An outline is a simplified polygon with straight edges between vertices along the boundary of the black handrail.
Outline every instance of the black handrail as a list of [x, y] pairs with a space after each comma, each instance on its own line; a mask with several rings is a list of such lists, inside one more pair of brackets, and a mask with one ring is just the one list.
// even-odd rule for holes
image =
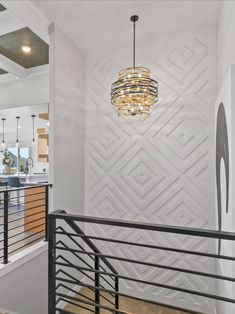
[[141, 222], [135, 222], [104, 218], [87, 216], [77, 215], [72, 215], [63, 213], [59, 210], [51, 213], [50, 212], [50, 216], [55, 218], [70, 221], [74, 221], [85, 222], [95, 224], [107, 225], [121, 227], [129, 228], [146, 230], [153, 231], [157, 231], [161, 232], [179, 234], [195, 236], [201, 237], [212, 238], [227, 240], [235, 240], [235, 233], [232, 232], [220, 231], [205, 229], [191, 228], [175, 226], [167, 225], [156, 224]]
[[[230, 240], [235, 241], [235, 232], [218, 231], [206, 229], [190, 228], [166, 225], [155, 224], [118, 220], [87, 216], [65, 214], [67, 213], [63, 211], [59, 210], [49, 214], [49, 219], [52, 223], [62, 221], [66, 222], [74, 231], [73, 233], [59, 229], [54, 230], [54, 237], [66, 235], [71, 238], [81, 238], [92, 250], [79, 250], [73, 247], [64, 246], [58, 245], [62, 243], [56, 243], [51, 248], [52, 252], [60, 251], [60, 256], [64, 256], [62, 252], [75, 254], [81, 258], [81, 256], [92, 256], [99, 263], [99, 259], [104, 261], [104, 258], [110, 264], [110, 260], [125, 263], [129, 263], [143, 265], [150, 267], [163, 269], [175, 272], [189, 273], [193, 276], [199, 276], [232, 282], [235, 282], [235, 278], [207, 272], [160, 264], [154, 262], [142, 261], [132, 259], [120, 256], [104, 254], [97, 249], [92, 240], [117, 243], [130, 246], [138, 246], [156, 250], [163, 250], [185, 254], [189, 254], [233, 261], [235, 261], [235, 257], [209, 253], [205, 252], [185, 250], [172, 247], [159, 246], [141, 243], [137, 243], [128, 241], [96, 236], [86, 235], [77, 224], [79, 223], [86, 223], [136, 229], [137, 230], [144, 230], [197, 237], [213, 239]], [[62, 271], [55, 274], [54, 281], [58, 281], [73, 284], [100, 292], [112, 293], [116, 296], [125, 296], [132, 297], [119, 292], [119, 281], [114, 282], [117, 284], [116, 289], [112, 290], [102, 287], [99, 282], [100, 276], [113, 276], [117, 279], [134, 282], [181, 292], [207, 298], [231, 303], [235, 303], [235, 299], [220, 295], [212, 294], [207, 292], [199, 291], [160, 282], [149, 281], [120, 274], [116, 271], [107, 272], [100, 269], [99, 265], [92, 269], [68, 262], [55, 262], [58, 266], [87, 273], [94, 274], [96, 280], [94, 286], [84, 283], [72, 276], [67, 272]], [[92, 304], [95, 308], [95, 313], [100, 313], [100, 309], [104, 309], [99, 297], [102, 294], [96, 294], [95, 302]], [[116, 313], [121, 313], [119, 310], [119, 299], [115, 299], [115, 307], [112, 311]], [[59, 309], [55, 302], [56, 292], [54, 295], [54, 308]], [[82, 307], [79, 301], [77, 305], [75, 301], [75, 306]], [[150, 303], [159, 304], [156, 301]], [[52, 262], [49, 256], [49, 263]], [[66, 276], [59, 276], [60, 273]], [[194, 310], [189, 313], [196, 313]], [[62, 296], [66, 299], [66, 295]], [[74, 301], [72, 296], [70, 299]], [[56, 312], [48, 312], [53, 314]], [[141, 299], [144, 301], [150, 301]]]

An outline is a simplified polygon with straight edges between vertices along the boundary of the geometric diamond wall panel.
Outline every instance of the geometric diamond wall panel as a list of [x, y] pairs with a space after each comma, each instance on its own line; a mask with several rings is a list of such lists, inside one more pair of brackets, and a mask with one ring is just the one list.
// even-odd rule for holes
[[[137, 55], [137, 59], [152, 70], [153, 76], [159, 83], [159, 100], [148, 119], [142, 121], [134, 120], [128, 121], [118, 118], [110, 103], [110, 87], [118, 71], [130, 63], [129, 56], [124, 57], [124, 51], [109, 51], [104, 55], [89, 55], [87, 79], [86, 125], [86, 214], [94, 216], [203, 228], [207, 228], [211, 213], [213, 196], [209, 187], [212, 182], [211, 159], [213, 155], [212, 135], [213, 99], [215, 91], [215, 30], [207, 29], [192, 33], [180, 34], [172, 38], [158, 39], [146, 44], [148, 51], [148, 59], [144, 55]], [[208, 242], [199, 238], [163, 234], [93, 225], [92, 228], [87, 225], [87, 232], [91, 234], [151, 244], [206, 251], [210, 250]], [[110, 254], [172, 266], [204, 271], [212, 266], [208, 259], [161, 251], [153, 251], [146, 248], [126, 247], [120, 244], [114, 245], [103, 242], [99, 244], [102, 251]], [[120, 262], [114, 264], [122, 274], [145, 280], [149, 280], [206, 292], [214, 283], [203, 280], [198, 276]], [[209, 313], [210, 302], [203, 298], [130, 282], [121, 285], [124, 292]]]

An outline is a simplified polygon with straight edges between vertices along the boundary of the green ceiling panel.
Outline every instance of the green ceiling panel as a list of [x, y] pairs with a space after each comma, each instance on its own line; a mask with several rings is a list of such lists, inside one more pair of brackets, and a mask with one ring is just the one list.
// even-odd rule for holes
[[5, 10], [7, 9], [1, 4], [0, 5], [0, 12], [4, 11]]
[[7, 72], [0, 68], [0, 75], [8, 73], [9, 72]]
[[[42, 65], [49, 63], [49, 45], [45, 42], [38, 36], [28, 28], [27, 28], [20, 29], [16, 31], [9, 33], [0, 36], [0, 53], [15, 62], [19, 64], [25, 68], [29, 68]], [[21, 48], [24, 44], [31, 47], [31, 52], [27, 53], [23, 52]]]

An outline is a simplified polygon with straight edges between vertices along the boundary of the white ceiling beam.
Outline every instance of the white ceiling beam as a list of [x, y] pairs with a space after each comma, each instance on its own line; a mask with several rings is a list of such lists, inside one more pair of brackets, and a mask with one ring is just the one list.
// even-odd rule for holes
[[1, 4], [3, 4], [5, 8], [18, 17], [18, 18], [22, 20], [24, 24], [28, 27], [42, 39], [47, 43], [49, 44], [49, 37], [48, 30], [50, 23], [45, 17], [33, 4], [28, 1], [21, 1], [15, 0], [17, 1], [11, 0], [13, 1], [5, 0], [1, 0]]
[[19, 78], [25, 77], [27, 73], [27, 70], [25, 68], [18, 64], [6, 57], [0, 54], [0, 68], [14, 75]]
[[0, 13], [0, 36], [17, 30], [26, 27], [26, 25], [17, 17], [13, 14], [6, 10], [1, 12]]

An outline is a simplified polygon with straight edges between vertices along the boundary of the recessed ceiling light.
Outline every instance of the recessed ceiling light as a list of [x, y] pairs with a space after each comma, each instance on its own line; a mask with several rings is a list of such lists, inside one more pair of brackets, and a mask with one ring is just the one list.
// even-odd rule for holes
[[31, 47], [25, 45], [21, 47], [22, 51], [26, 53], [32, 52], [31, 51]]

